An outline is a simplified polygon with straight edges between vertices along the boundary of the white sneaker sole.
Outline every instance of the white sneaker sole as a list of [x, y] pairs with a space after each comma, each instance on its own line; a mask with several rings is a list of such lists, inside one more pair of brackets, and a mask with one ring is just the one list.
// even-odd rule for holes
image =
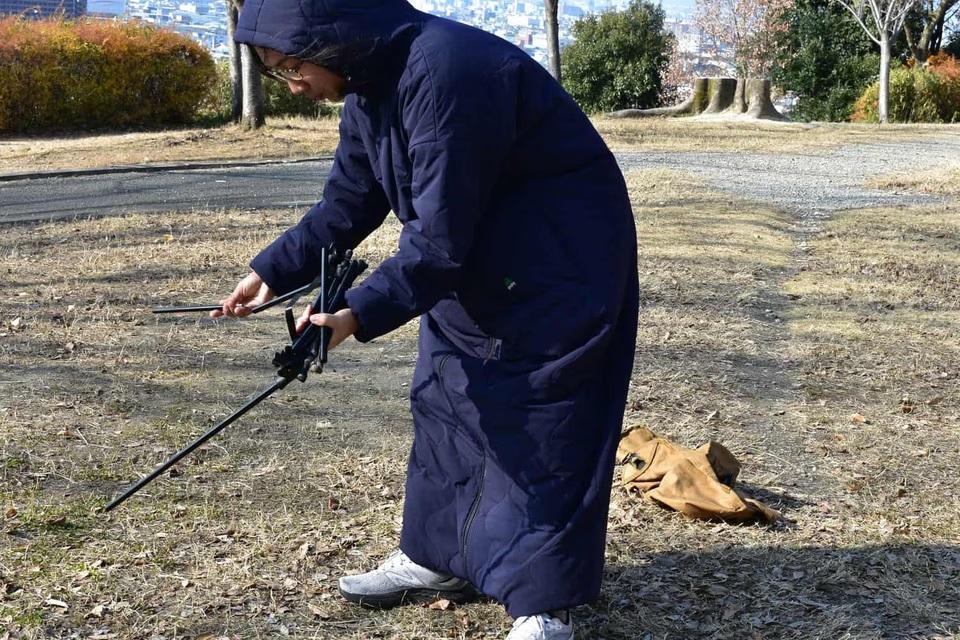
[[412, 587], [389, 592], [374, 594], [364, 594], [352, 593], [341, 588], [339, 590], [342, 596], [348, 601], [369, 609], [386, 609], [405, 604], [427, 603], [442, 599], [446, 599], [457, 604], [462, 604], [474, 600], [479, 594], [469, 583], [460, 588], [451, 590], [439, 589], [417, 588]]

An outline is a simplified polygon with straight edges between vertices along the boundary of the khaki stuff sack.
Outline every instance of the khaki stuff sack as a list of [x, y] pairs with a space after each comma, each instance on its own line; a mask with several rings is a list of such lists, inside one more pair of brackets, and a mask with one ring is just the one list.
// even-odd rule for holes
[[708, 519], [719, 519], [730, 522], [760, 521], [771, 524], [780, 518], [780, 513], [755, 500], [740, 496], [732, 487], [740, 471], [740, 464], [730, 452], [720, 444], [712, 441], [695, 450], [681, 447], [655, 434], [645, 427], [635, 426], [621, 436], [617, 456], [622, 468], [621, 483], [629, 492], [693, 518]]

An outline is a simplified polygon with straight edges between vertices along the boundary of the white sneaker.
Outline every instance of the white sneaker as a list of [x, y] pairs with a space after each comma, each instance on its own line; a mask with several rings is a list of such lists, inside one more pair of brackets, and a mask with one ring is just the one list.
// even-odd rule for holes
[[442, 598], [458, 603], [466, 602], [476, 596], [476, 591], [468, 582], [451, 575], [440, 573], [414, 563], [400, 549], [393, 553], [375, 570], [357, 575], [340, 577], [339, 582], [339, 590], [344, 598], [365, 607], [381, 609], [407, 603], [430, 602]]
[[506, 640], [570, 640], [574, 639], [572, 620], [567, 612], [568, 619], [566, 623], [550, 614], [540, 614], [532, 616], [521, 616], [514, 621], [511, 631]]

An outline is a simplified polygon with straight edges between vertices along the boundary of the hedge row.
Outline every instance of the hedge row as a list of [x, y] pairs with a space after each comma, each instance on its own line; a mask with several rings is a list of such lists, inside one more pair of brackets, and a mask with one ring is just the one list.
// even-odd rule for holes
[[[271, 78], [263, 77], [265, 115], [272, 116], [298, 115], [312, 117], [338, 117], [340, 112], [340, 106], [327, 102], [319, 102], [303, 95], [292, 95], [287, 84]], [[216, 64], [216, 80], [200, 112], [202, 116], [214, 122], [227, 122], [231, 115], [231, 82], [228, 62], [224, 61]]]
[[45, 20], [32, 21], [9, 17], [0, 20], [0, 132], [19, 132], [73, 129], [139, 127], [190, 122], [206, 98], [215, 79], [215, 67], [211, 56], [196, 43], [178, 34], [143, 23], [125, 22]]
[[[923, 68], [913, 66], [894, 69], [890, 72], [888, 111], [888, 120], [893, 123], [951, 123], [960, 122], [960, 61], [946, 54], [940, 54], [931, 57]], [[878, 108], [879, 86], [878, 81], [866, 89], [855, 105], [851, 120], [855, 122], [879, 122]]]

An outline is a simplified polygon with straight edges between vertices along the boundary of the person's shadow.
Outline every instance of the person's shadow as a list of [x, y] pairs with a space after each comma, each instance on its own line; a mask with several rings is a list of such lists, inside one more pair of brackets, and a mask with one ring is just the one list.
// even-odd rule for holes
[[635, 565], [607, 565], [601, 598], [593, 606], [576, 609], [578, 639], [735, 638], [824, 638], [946, 638], [960, 635], [960, 546], [948, 544], [883, 544], [837, 548], [812, 545], [795, 548], [734, 546], [702, 553], [693, 552], [649, 554], [636, 550], [643, 562]]

